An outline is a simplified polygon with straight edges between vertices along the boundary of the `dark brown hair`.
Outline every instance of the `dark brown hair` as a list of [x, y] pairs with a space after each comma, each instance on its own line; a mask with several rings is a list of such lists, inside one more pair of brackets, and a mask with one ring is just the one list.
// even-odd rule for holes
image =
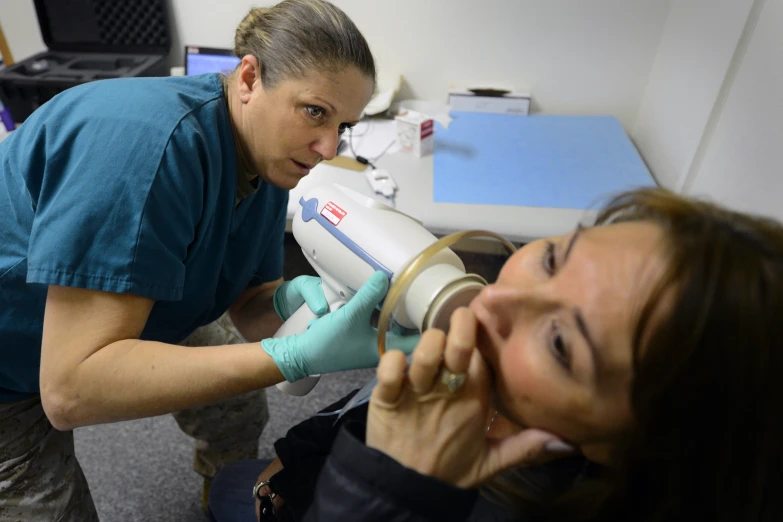
[[[642, 190], [617, 196], [598, 217], [597, 224], [631, 220], [649, 220], [663, 228], [668, 267], [656, 293], [641, 311], [634, 340], [634, 377], [631, 400], [636, 426], [626, 445], [617, 449], [617, 481], [608, 505], [612, 515], [637, 520], [783, 521], [781, 494], [783, 467], [783, 330], [783, 227], [771, 220], [734, 212], [706, 202], [683, 198], [663, 190]], [[672, 303], [661, 325], [657, 324], [643, 347], [641, 341], [656, 306], [663, 296]]]
[[270, 87], [287, 78], [300, 78], [312, 71], [339, 72], [352, 65], [375, 82], [376, 74], [373, 56], [365, 39], [356, 26], [344, 12], [329, 2], [318, 0], [286, 0], [272, 7], [252, 9], [238, 26], [235, 37], [235, 54], [240, 58], [249, 55], [255, 56], [261, 66], [261, 80], [265, 86]]
[[617, 448], [612, 469], [581, 481], [561, 497], [532, 502], [522, 483], [513, 497], [514, 471], [491, 482], [487, 489], [526, 512], [549, 520], [722, 521], [783, 521], [783, 286], [783, 228], [775, 221], [734, 212], [707, 202], [685, 198], [661, 189], [644, 189], [618, 195], [597, 215], [596, 226], [626, 221], [650, 221], [661, 227], [664, 239], [662, 250], [668, 266], [651, 299], [640, 308], [633, 342], [634, 362], [631, 401], [635, 424], [632, 432]]

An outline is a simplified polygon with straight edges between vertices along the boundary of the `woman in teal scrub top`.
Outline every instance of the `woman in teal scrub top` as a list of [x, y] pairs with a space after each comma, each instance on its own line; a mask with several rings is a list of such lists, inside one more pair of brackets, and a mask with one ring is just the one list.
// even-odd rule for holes
[[[307, 375], [367, 366], [376, 350], [368, 316], [387, 292], [386, 276], [377, 273], [342, 310], [314, 322], [307, 332], [286, 340], [270, 339], [289, 313], [305, 301], [317, 314], [326, 312], [325, 298], [310, 278], [282, 284], [283, 243], [288, 193], [320, 160], [333, 158], [342, 133], [358, 121], [374, 90], [375, 66], [366, 40], [343, 12], [321, 0], [288, 0], [274, 7], [252, 10], [236, 31], [236, 51], [242, 62], [228, 77], [213, 75], [173, 78], [123, 79], [91, 83], [68, 90], [40, 108], [0, 146], [0, 520], [96, 520], [97, 516], [79, 465], [72, 457], [74, 427], [153, 416], [211, 403]], [[250, 343], [191, 348], [177, 345], [197, 328], [216, 320], [228, 310], [236, 328]]]

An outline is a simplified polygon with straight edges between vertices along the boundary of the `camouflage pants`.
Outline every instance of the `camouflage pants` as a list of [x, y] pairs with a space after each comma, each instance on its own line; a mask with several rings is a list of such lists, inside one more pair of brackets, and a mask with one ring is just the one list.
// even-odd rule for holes
[[[0, 405], [0, 522], [93, 522], [99, 520], [83, 473], [75, 457], [73, 431], [62, 432], [54, 429], [46, 417], [39, 396], [24, 401]], [[194, 466], [195, 471], [207, 478], [212, 478], [222, 466], [235, 460], [257, 458], [258, 440], [268, 419], [266, 396], [262, 389], [224, 402], [179, 412], [173, 415], [183, 431], [196, 439]], [[227, 314], [216, 321], [197, 330], [180, 344], [190, 346], [236, 344], [244, 341], [231, 322]]]
[[95, 522], [98, 517], [83, 474], [74, 454], [73, 431], [62, 432], [54, 429], [46, 417], [39, 398], [35, 397], [24, 401], [0, 405], [0, 522], [51, 522]]
[[[212, 405], [180, 411], [173, 415], [182, 430], [196, 440], [194, 456], [194, 470], [206, 478], [212, 479], [224, 465], [233, 461], [258, 458], [258, 440], [268, 420], [268, 411], [265, 390], [258, 390]], [[180, 344], [187, 346], [210, 346], [242, 343], [246, 342], [234, 326], [227, 312], [216, 321], [197, 330]]]

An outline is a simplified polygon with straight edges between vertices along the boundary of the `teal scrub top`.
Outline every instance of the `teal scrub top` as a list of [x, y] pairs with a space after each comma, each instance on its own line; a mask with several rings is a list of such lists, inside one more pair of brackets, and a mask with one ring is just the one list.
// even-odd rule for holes
[[237, 155], [220, 75], [212, 74], [193, 77], [120, 79], [93, 82], [66, 90], [41, 107], [17, 130], [0, 143], [0, 402], [12, 402], [38, 394], [42, 331], [47, 284], [145, 296], [156, 300], [141, 338], [176, 344], [198, 327], [219, 318], [247, 287], [282, 278], [283, 247], [288, 191], [260, 182], [256, 191], [237, 202]]

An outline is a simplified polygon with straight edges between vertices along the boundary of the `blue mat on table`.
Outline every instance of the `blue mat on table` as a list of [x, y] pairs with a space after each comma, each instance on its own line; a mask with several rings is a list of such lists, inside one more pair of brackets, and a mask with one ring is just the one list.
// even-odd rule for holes
[[453, 119], [447, 130], [436, 123], [434, 150], [434, 181], [433, 192], [435, 202], [486, 204], [583, 209], [594, 208], [608, 197], [620, 191], [645, 186], [656, 186], [655, 181], [618, 120], [610, 116], [555, 116], [545, 115], [523, 116], [452, 112]]

